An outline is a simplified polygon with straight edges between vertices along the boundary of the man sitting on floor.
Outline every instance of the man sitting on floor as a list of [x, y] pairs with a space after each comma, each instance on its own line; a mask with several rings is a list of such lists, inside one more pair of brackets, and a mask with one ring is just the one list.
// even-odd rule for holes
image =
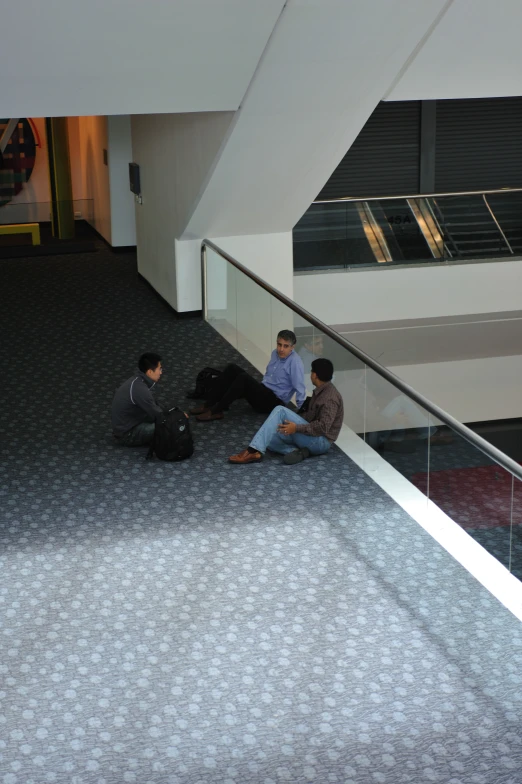
[[118, 442], [125, 446], [142, 446], [150, 444], [155, 430], [155, 418], [163, 413], [161, 407], [157, 404], [152, 391], [161, 377], [163, 369], [160, 356], [153, 353], [145, 353], [140, 358], [138, 364], [138, 370], [118, 388], [113, 398], [111, 414], [113, 433]]
[[278, 333], [276, 349], [273, 351], [264, 376], [261, 382], [256, 380], [236, 364], [229, 364], [221, 375], [213, 382], [209, 396], [204, 405], [191, 410], [190, 414], [198, 414], [197, 420], [203, 422], [224, 418], [223, 411], [228, 409], [232, 402], [244, 397], [256, 412], [269, 414], [277, 405], [288, 404], [295, 392], [297, 407], [301, 407], [306, 397], [303, 362], [294, 350], [296, 335], [291, 330], [283, 330]]
[[245, 464], [261, 461], [267, 449], [283, 454], [285, 464], [295, 464], [312, 455], [320, 455], [326, 453], [338, 437], [343, 421], [344, 410], [342, 397], [331, 381], [333, 374], [333, 364], [329, 359], [319, 358], [312, 361], [310, 378], [315, 388], [308, 407], [302, 416], [282, 406], [276, 407], [251, 441], [249, 447], [238, 454], [231, 456], [228, 461], [237, 464]]

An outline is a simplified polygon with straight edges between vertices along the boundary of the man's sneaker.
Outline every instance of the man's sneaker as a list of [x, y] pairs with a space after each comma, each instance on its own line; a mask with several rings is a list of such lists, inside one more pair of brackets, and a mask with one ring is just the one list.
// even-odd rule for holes
[[292, 465], [296, 464], [309, 457], [310, 457], [310, 453], [309, 449], [305, 447], [306, 448], [300, 448], [293, 451], [284, 455], [283, 462], [288, 465]]

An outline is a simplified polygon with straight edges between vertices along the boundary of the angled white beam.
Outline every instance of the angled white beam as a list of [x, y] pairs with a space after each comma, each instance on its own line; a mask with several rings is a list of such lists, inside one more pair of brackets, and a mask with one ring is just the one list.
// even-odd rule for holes
[[341, 0], [288, 0], [265, 50], [220, 156], [200, 194], [181, 239], [282, 232], [291, 230], [321, 189], [355, 139], [373, 110], [417, 51], [424, 45], [451, 5], [452, 0], [373, 0], [364, 4]]

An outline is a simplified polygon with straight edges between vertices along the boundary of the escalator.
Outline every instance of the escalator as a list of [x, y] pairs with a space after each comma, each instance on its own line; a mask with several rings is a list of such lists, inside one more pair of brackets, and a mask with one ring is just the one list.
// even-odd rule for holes
[[515, 255], [522, 255], [522, 192], [507, 192], [491, 194], [487, 196], [488, 202], [496, 217]]
[[426, 263], [437, 261], [509, 257], [522, 254], [522, 191], [511, 190], [492, 192], [434, 196], [388, 197], [372, 200], [335, 200], [315, 202], [294, 228], [294, 268], [299, 269], [339, 268], [380, 263]]
[[372, 265], [376, 263], [376, 258], [365, 232], [358, 203], [354, 202], [348, 203], [344, 202], [324, 205], [313, 205], [294, 228], [293, 234], [294, 268], [300, 270], [345, 268], [354, 265]]
[[396, 199], [384, 200], [377, 202], [371, 202], [373, 214], [381, 227], [392, 251], [392, 261], [400, 263], [408, 263], [412, 261], [429, 261], [433, 259], [429, 245], [416, 217], [405, 197]]
[[[496, 218], [488, 206], [489, 202], [480, 194], [430, 199], [434, 212], [442, 228], [446, 245], [452, 258], [482, 258], [493, 257], [511, 252]], [[517, 223], [520, 225], [520, 216]]]

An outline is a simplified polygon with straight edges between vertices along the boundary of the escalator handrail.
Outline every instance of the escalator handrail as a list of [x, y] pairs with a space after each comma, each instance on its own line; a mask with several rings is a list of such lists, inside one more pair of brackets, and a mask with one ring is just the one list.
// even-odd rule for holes
[[467, 196], [478, 196], [498, 194], [507, 194], [511, 193], [522, 192], [522, 188], [511, 188], [507, 189], [499, 189], [475, 191], [448, 192], [434, 193], [424, 193], [389, 196], [344, 197], [332, 199], [317, 199], [311, 204], [326, 204], [341, 203], [363, 201], [387, 201], [401, 199], [410, 199]]
[[206, 292], [207, 284], [207, 247], [212, 250], [286, 306], [332, 339], [427, 411], [454, 431], [465, 440], [502, 467], [519, 480], [522, 480], [522, 466], [513, 460], [421, 394], [389, 370], [334, 330], [250, 270], [225, 251], [207, 239], [203, 239], [201, 245], [202, 310], [205, 321], [208, 315]]

